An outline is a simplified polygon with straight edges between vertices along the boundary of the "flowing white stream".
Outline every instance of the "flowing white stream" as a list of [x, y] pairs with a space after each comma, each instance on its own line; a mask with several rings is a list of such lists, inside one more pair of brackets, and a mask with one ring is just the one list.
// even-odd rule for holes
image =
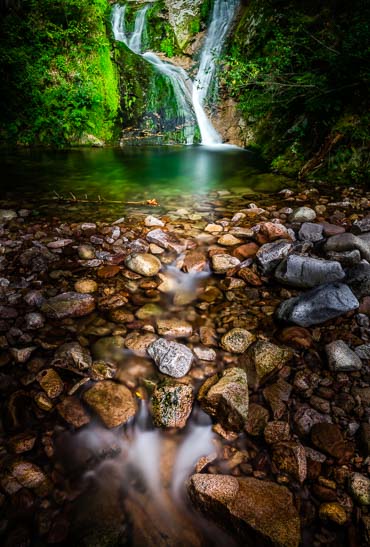
[[212, 124], [205, 111], [205, 104], [215, 77], [217, 68], [216, 62], [220, 56], [237, 9], [240, 0], [215, 0], [211, 21], [201, 54], [199, 70], [194, 83], [183, 69], [161, 59], [153, 52], [142, 53], [142, 37], [145, 27], [146, 15], [149, 5], [145, 6], [137, 12], [134, 30], [130, 37], [127, 32], [125, 19], [126, 11], [126, 5], [114, 5], [112, 13], [112, 26], [115, 39], [124, 43], [135, 53], [140, 55], [170, 81], [176, 100], [179, 117], [183, 120], [184, 136], [187, 145], [193, 144], [195, 127], [197, 122], [201, 135], [201, 145], [212, 146], [222, 144], [222, 138]]

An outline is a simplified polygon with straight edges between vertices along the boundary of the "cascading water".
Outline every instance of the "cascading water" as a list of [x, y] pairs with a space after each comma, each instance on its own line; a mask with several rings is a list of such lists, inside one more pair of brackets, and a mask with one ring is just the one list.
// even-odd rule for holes
[[207, 145], [222, 144], [222, 139], [215, 129], [204, 111], [205, 102], [208, 96], [213, 81], [215, 76], [217, 67], [216, 62], [221, 53], [232, 22], [239, 4], [239, 0], [215, 0], [211, 22], [207, 32], [206, 39], [201, 54], [199, 70], [194, 83], [193, 90], [193, 103], [202, 139], [202, 144]]
[[145, 6], [137, 12], [134, 31], [129, 38], [127, 31], [125, 19], [126, 5], [114, 5], [112, 15], [112, 26], [115, 39], [124, 43], [135, 53], [140, 55], [160, 73], [168, 79], [172, 87], [176, 99], [178, 114], [184, 129], [184, 136], [186, 144], [190, 145], [194, 143], [195, 127], [197, 123], [201, 134], [201, 144], [207, 146], [218, 145], [222, 143], [222, 139], [212, 124], [205, 111], [205, 104], [217, 69], [216, 62], [221, 53], [229, 30], [239, 4], [239, 0], [215, 0], [211, 21], [201, 54], [199, 70], [194, 83], [183, 69], [161, 59], [153, 52], [142, 53], [142, 37], [145, 27], [146, 15], [149, 5]]

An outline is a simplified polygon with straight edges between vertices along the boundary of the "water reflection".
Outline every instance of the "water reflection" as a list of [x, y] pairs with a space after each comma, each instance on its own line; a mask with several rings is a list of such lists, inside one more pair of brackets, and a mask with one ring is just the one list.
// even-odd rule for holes
[[69, 151], [44, 151], [30, 150], [9, 154], [1, 153], [2, 169], [1, 196], [5, 197], [6, 193], [45, 198], [52, 196], [54, 192], [65, 195], [71, 192], [78, 197], [87, 196], [92, 199], [128, 200], [138, 198], [157, 197], [195, 193], [208, 194], [211, 190], [224, 189], [245, 189], [260, 186], [262, 176], [268, 176], [267, 191], [273, 191], [281, 187], [281, 179], [273, 175], [263, 175], [263, 167], [251, 153], [243, 150], [231, 148], [222, 150], [197, 146], [191, 147], [144, 147], [137, 147], [75, 150]]

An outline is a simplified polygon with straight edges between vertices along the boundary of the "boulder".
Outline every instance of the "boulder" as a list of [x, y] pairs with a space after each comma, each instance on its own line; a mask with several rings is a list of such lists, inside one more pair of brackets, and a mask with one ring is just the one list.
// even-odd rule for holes
[[300, 520], [293, 502], [293, 497], [287, 488], [270, 481], [262, 481], [248, 477], [238, 478], [231, 476], [203, 474], [196, 474], [191, 477], [188, 488], [191, 500], [196, 508], [207, 517], [212, 519], [234, 535], [239, 544], [250, 546], [257, 545], [261, 547], [298, 547], [301, 539], [300, 530]]
[[346, 276], [340, 262], [318, 259], [306, 256], [292, 254], [285, 259], [277, 268], [275, 272], [275, 276], [279, 282], [299, 288], [312, 288], [326, 283], [330, 283], [340, 281]]
[[297, 297], [290, 298], [281, 304], [277, 311], [277, 315], [278, 319], [294, 323], [303, 327], [307, 327], [325, 322], [326, 321], [340, 316], [359, 307], [359, 302], [353, 293], [347, 285], [342, 283], [332, 283], [320, 286], [309, 291]]

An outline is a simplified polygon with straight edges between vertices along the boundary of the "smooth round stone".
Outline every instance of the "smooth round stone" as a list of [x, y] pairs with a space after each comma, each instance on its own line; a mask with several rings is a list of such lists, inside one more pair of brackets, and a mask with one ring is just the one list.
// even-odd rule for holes
[[330, 502], [328, 503], [324, 503], [320, 506], [319, 513], [320, 518], [324, 520], [329, 520], [337, 524], [342, 525], [346, 524], [347, 518], [346, 511], [342, 506], [335, 502]]
[[74, 286], [75, 290], [77, 293], [86, 294], [90, 294], [96, 292], [98, 289], [98, 285], [94, 280], [85, 278], [87, 279], [81, 279], [77, 281], [76, 282]]
[[0, 224], [4, 224], [16, 218], [18, 216], [17, 215], [16, 211], [3, 209], [0, 209]]
[[304, 206], [297, 209], [296, 208], [293, 212], [289, 217], [289, 221], [292, 222], [309, 222], [315, 220], [316, 216], [316, 212], [312, 209]]
[[218, 243], [221, 245], [226, 246], [233, 246], [237, 245], [241, 243], [241, 240], [237, 238], [231, 234], [224, 234], [218, 239]]
[[95, 310], [95, 301], [93, 297], [89, 295], [72, 292], [69, 292], [58, 295], [47, 300], [42, 304], [41, 309], [49, 318], [56, 319], [63, 319], [67, 317], [79, 317], [87, 315]]
[[150, 254], [145, 253], [141, 254], [133, 254], [127, 257], [125, 261], [125, 265], [131, 270], [139, 274], [144, 276], [149, 277], [157, 275], [160, 270], [162, 265], [159, 259], [154, 256]]
[[353, 351], [349, 347], [343, 340], [337, 340], [326, 345], [325, 350], [328, 358], [329, 364], [330, 369], [336, 372], [344, 372], [357, 371], [362, 368], [362, 362], [359, 356]]
[[357, 473], [353, 473], [353, 474], [350, 480], [350, 488], [353, 495], [356, 500], [360, 505], [364, 505], [369, 506], [370, 504], [370, 479], [364, 475]]
[[245, 329], [239, 328], [232, 329], [223, 336], [221, 340], [221, 345], [224, 350], [233, 353], [244, 353], [248, 347], [252, 344], [255, 339], [254, 335]]
[[159, 219], [151, 215], [150, 215], [146, 217], [144, 222], [145, 226], [150, 227], [157, 226], [161, 227], [165, 226], [165, 223]]
[[134, 399], [128, 388], [122, 385], [109, 380], [99, 382], [85, 392], [83, 396], [84, 401], [96, 412], [107, 428], [115, 428], [125, 423], [135, 415], [137, 407]]
[[80, 245], [78, 248], [78, 254], [80, 259], [84, 260], [88, 260], [93, 259], [96, 257], [95, 250], [91, 245]]
[[240, 260], [237, 258], [227, 254], [222, 254], [218, 255], [212, 255], [212, 267], [215, 273], [221, 274], [226, 273], [228, 269], [232, 268], [240, 264]]

